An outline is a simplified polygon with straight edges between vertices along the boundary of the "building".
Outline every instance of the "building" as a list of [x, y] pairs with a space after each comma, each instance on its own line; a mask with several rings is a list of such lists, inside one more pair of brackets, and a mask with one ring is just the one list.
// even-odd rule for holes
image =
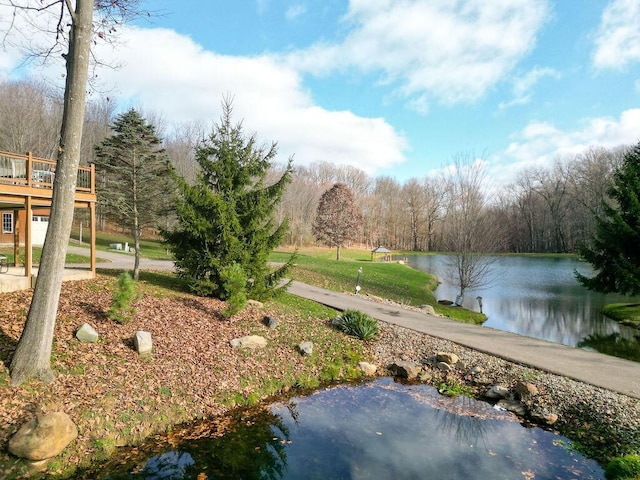
[[[13, 246], [14, 258], [13, 267], [20, 267], [19, 258], [21, 253], [24, 258], [24, 277], [31, 277], [33, 268], [32, 245], [43, 245], [49, 220], [55, 175], [56, 161], [34, 157], [30, 153], [23, 155], [0, 151], [0, 213], [2, 224], [2, 231], [0, 235], [0, 243]], [[87, 167], [79, 167], [75, 197], [75, 208], [87, 208], [90, 213], [90, 259], [91, 272], [95, 275], [95, 207], [96, 203], [95, 182], [95, 169], [92, 165]]]

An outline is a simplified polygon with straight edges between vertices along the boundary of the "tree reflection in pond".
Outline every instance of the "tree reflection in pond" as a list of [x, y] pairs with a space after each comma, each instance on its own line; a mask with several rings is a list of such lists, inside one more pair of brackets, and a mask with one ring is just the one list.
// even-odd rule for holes
[[241, 414], [221, 436], [223, 419], [194, 425], [169, 437], [129, 460], [126, 453], [104, 468], [87, 474], [84, 478], [105, 479], [305, 479], [420, 479], [425, 478], [452, 479], [469, 478], [604, 479], [603, 472], [597, 463], [573, 451], [568, 439], [537, 428], [525, 428], [510, 414], [497, 410], [488, 404], [461, 397], [451, 398], [439, 395], [434, 388], [423, 385], [402, 385], [386, 377], [358, 386], [340, 386], [318, 391], [306, 397], [297, 397], [276, 403], [251, 415]]

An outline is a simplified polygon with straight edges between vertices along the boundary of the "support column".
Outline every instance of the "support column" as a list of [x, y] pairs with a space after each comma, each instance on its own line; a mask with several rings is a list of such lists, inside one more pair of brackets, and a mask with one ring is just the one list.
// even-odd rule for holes
[[95, 247], [96, 239], [96, 206], [95, 202], [91, 202], [90, 205], [90, 264], [92, 273], [95, 277], [96, 269], [96, 245]]
[[19, 250], [20, 238], [20, 219], [18, 210], [14, 210], [13, 215], [14, 247], [14, 267], [19, 267], [19, 254], [20, 248]]
[[25, 208], [26, 212], [25, 219], [25, 277], [31, 277], [32, 271], [32, 227], [31, 223], [32, 211], [32, 201], [30, 195], [25, 198]]

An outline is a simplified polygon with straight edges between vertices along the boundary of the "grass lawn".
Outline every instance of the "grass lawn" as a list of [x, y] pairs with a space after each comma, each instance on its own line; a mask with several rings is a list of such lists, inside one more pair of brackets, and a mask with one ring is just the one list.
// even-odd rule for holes
[[[167, 253], [166, 247], [160, 239], [155, 239], [143, 238], [140, 242], [141, 255], [146, 258], [155, 259], [171, 259], [171, 255]], [[130, 247], [133, 248], [133, 239], [131, 236], [124, 234], [101, 232], [96, 232], [96, 249], [106, 251], [110, 250], [109, 245], [115, 243], [120, 243], [123, 245], [128, 242]], [[74, 229], [71, 234], [71, 239], [75, 240], [79, 240], [79, 229]], [[83, 242], [87, 243], [89, 239], [88, 232], [83, 232]]]
[[634, 327], [640, 327], [640, 304], [636, 303], [632, 304], [620, 303], [615, 303], [604, 306], [603, 312], [606, 316], [622, 324]]
[[[417, 306], [428, 304], [433, 306], [438, 313], [463, 322], [480, 324], [487, 319], [485, 315], [458, 307], [444, 306], [437, 304], [433, 291], [437, 286], [437, 280], [434, 276], [395, 262], [372, 262], [370, 251], [361, 249], [342, 249], [340, 262], [335, 260], [335, 249], [311, 247], [299, 249], [295, 264], [289, 276], [293, 279], [334, 291], [347, 292], [354, 292], [358, 276], [358, 270], [362, 269], [359, 279], [362, 294], [367, 294], [389, 299], [405, 305]], [[280, 249], [271, 254], [270, 261], [281, 262], [288, 260], [292, 250]]]
[[[80, 255], [71, 253], [67, 253], [66, 258], [66, 263], [89, 263], [90, 260], [89, 256]], [[5, 255], [10, 266], [13, 265], [14, 259], [14, 253], [12, 245], [7, 247], [0, 247], [0, 254]], [[32, 247], [33, 263], [35, 264], [39, 264], [42, 251], [42, 247]], [[20, 248], [19, 263], [24, 266], [24, 248]], [[103, 261], [100, 259], [96, 259], [97, 262]]]

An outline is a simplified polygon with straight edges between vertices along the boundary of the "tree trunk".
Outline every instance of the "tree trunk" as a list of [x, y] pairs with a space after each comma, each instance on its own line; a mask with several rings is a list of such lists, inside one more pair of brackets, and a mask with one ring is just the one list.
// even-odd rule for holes
[[94, 2], [90, 0], [77, 0], [75, 12], [71, 12], [72, 23], [66, 69], [67, 73], [64, 100], [64, 109], [61, 129], [59, 151], [55, 175], [51, 213], [33, 296], [25, 326], [10, 364], [11, 384], [16, 386], [33, 377], [46, 383], [54, 379], [50, 366], [53, 337], [68, 243], [73, 218], [77, 172], [80, 159], [80, 150], [84, 117]]
[[336, 260], [339, 261], [340, 259], [340, 245], [337, 245], [336, 250]]

